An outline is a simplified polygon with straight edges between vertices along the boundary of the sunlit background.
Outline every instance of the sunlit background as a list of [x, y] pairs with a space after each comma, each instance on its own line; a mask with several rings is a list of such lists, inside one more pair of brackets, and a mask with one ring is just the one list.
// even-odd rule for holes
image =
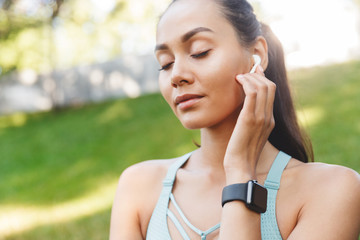
[[[158, 67], [152, 55], [155, 42], [155, 32], [157, 20], [170, 1], [166, 0], [0, 0], [0, 114], [9, 116], [6, 121], [0, 121], [0, 136], [4, 128], [22, 126], [29, 120], [25, 112], [47, 111], [68, 106], [79, 106], [91, 102], [99, 102], [109, 99], [123, 97], [135, 98], [145, 93], [157, 92], [156, 77]], [[258, 18], [270, 25], [283, 44], [288, 68], [295, 69], [326, 65], [360, 59], [360, 0], [251, 0]], [[117, 179], [111, 178], [95, 186], [89, 191], [67, 200], [50, 204], [19, 204], [3, 203], [4, 196], [0, 196], [0, 239], [7, 239], [20, 234], [45, 225], [62, 223], [86, 217], [102, 211], [110, 211]], [[120, 116], [131, 116], [131, 110], [122, 105], [116, 104], [96, 120], [100, 124], [108, 123]], [[320, 108], [309, 108], [302, 111], [302, 120], [308, 124], [313, 124], [324, 116], [324, 110]], [[21, 175], [10, 178], [15, 182], [27, 181], [32, 176]], [[84, 161], [72, 167], [72, 171], [83, 170], [88, 162]], [[178, 148], [179, 155], [184, 149]]]
[[[144, 93], [157, 91], [155, 70], [158, 66], [153, 58], [153, 50], [155, 39], [156, 22], [169, 1], [165, 0], [152, 1], [146, 0], [106, 0], [102, 1], [90, 0], [19, 0], [15, 1], [0, 0], [0, 76], [3, 80], [0, 93], [4, 104], [0, 108], [0, 115], [18, 111], [29, 111], [48, 110], [53, 108], [89, 102], [101, 101], [108, 98], [125, 96], [136, 97]], [[251, 0], [260, 20], [269, 24], [282, 42], [285, 50], [287, 66], [291, 69], [342, 62], [360, 58], [360, 33], [359, 0], [312, 0], [295, 1], [277, 0], [269, 1]], [[5, 82], [21, 82], [15, 86], [4, 83]], [[80, 86], [86, 90], [79, 92]]]
[[260, 5], [263, 18], [265, 22], [270, 22], [272, 29], [280, 39], [286, 51], [287, 63], [290, 68], [302, 67], [308, 67], [316, 65], [327, 64], [345, 61], [360, 57], [360, 27], [359, 6], [353, 0], [319, 0], [313, 1], [309, 0], [297, 1], [273, 0], [271, 1], [257, 1]]
[[[28, 70], [40, 73], [85, 64], [105, 62], [124, 54], [151, 54], [154, 46], [154, 35], [157, 20], [169, 0], [152, 1], [146, 0], [105, 0], [101, 1], [91, 0], [20, 0], [14, 1], [0, 0], [0, 32], [1, 36], [0, 55], [0, 72], [2, 77], [13, 70]], [[270, 24], [274, 31], [281, 40], [286, 51], [288, 65], [292, 67], [300, 67], [344, 61], [353, 58], [358, 58], [360, 54], [360, 36], [359, 0], [321, 0], [313, 1], [309, 0], [297, 1], [275, 0], [269, 1], [251, 0], [260, 19]]]

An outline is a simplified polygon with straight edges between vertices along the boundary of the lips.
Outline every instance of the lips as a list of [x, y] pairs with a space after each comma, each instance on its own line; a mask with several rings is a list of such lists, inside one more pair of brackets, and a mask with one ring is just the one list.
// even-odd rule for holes
[[186, 111], [191, 109], [205, 96], [203, 96], [196, 94], [182, 94], [184, 95], [177, 96], [174, 101], [179, 110], [184, 111]]
[[203, 97], [203, 96], [195, 94], [185, 94], [183, 95], [177, 96], [175, 99], [175, 104], [178, 105], [184, 102], [195, 99], [199, 99]]

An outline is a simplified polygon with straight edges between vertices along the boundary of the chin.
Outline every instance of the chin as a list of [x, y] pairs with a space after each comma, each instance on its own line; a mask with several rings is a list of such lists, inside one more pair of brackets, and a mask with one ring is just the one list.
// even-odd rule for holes
[[202, 118], [198, 118], [194, 117], [192, 118], [186, 118], [180, 119], [181, 124], [187, 129], [192, 130], [194, 130], [198, 129], [207, 128], [212, 126], [216, 124], [216, 122], [214, 122], [210, 121], [210, 118], [205, 118], [207, 119]]
[[232, 124], [236, 123], [238, 117], [241, 110], [241, 106], [236, 108], [233, 112], [220, 114], [220, 110], [219, 112], [218, 110], [216, 114], [187, 114], [183, 115], [179, 118], [178, 116], [178, 118], [183, 126], [187, 129], [193, 130], [197, 129], [208, 128], [212, 128], [220, 125], [223, 124], [231, 123]]
[[184, 128], [191, 130], [201, 129], [201, 128], [205, 127], [204, 124], [204, 122], [200, 120], [192, 119], [179, 119]]
[[182, 124], [184, 128], [191, 130], [193, 130], [200, 129], [204, 127], [204, 124], [202, 124], [196, 121], [181, 121], [181, 125]]
[[184, 128], [188, 129], [189, 130], [195, 130], [199, 129], [204, 128], [202, 125], [194, 124], [190, 124], [184, 125], [183, 123]]

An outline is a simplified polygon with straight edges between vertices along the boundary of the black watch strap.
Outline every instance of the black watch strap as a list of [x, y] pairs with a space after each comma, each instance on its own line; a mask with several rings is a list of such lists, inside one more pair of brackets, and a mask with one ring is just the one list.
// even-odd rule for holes
[[246, 203], [248, 183], [242, 183], [240, 184], [234, 184], [224, 187], [222, 194], [222, 207], [227, 203], [233, 201], [238, 200], [242, 201]]
[[255, 180], [251, 180], [246, 183], [233, 184], [228, 186], [224, 187], [222, 195], [222, 207], [228, 202], [235, 201], [235, 200], [239, 201], [243, 201], [250, 210], [260, 213], [265, 213], [267, 206], [267, 189], [260, 185]]

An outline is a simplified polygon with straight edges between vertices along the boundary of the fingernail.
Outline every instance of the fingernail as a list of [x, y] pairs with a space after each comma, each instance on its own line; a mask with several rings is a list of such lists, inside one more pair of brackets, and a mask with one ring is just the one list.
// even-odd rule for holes
[[237, 81], [238, 80], [240, 80], [244, 79], [244, 75], [242, 74], [240, 74], [236, 76]]

